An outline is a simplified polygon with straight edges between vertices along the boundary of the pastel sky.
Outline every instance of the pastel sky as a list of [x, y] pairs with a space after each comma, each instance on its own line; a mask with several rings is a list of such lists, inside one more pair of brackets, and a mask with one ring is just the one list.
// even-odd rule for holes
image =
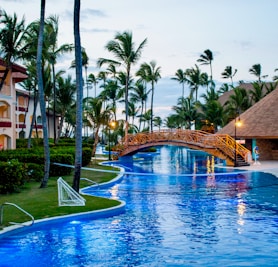
[[[141, 63], [155, 60], [161, 68], [162, 79], [158, 81], [155, 90], [154, 115], [159, 115], [163, 118], [171, 113], [171, 107], [177, 103], [177, 99], [181, 94], [181, 86], [176, 82], [170, 79], [180, 67], [184, 70], [193, 67], [204, 50], [209, 49], [213, 52], [214, 57], [213, 64], [213, 77], [219, 84], [230, 81], [221, 78], [221, 74], [228, 65], [238, 70], [234, 80], [254, 81], [255, 77], [249, 73], [249, 69], [255, 64], [261, 63], [262, 69], [262, 74], [269, 75], [267, 79], [271, 80], [275, 74], [274, 70], [278, 67], [278, 0], [155, 0], [81, 0], [81, 42], [89, 57], [89, 73], [97, 74], [96, 61], [99, 57], [114, 58], [104, 48], [108, 41], [112, 40], [117, 32], [132, 31], [136, 46], [146, 38], [148, 39], [147, 45], [143, 51], [142, 57], [138, 65], [133, 67], [133, 71], [137, 70]], [[59, 28], [60, 32], [59, 43], [73, 43], [73, 8], [74, 0], [46, 0], [46, 16], [55, 14], [59, 16], [60, 23]], [[40, 0], [1, 0], [0, 7], [11, 15], [15, 12], [20, 19], [24, 14], [27, 24], [39, 18], [40, 10]], [[72, 59], [72, 55], [59, 59], [59, 67], [67, 70]], [[202, 71], [209, 72], [209, 66], [201, 66]]]

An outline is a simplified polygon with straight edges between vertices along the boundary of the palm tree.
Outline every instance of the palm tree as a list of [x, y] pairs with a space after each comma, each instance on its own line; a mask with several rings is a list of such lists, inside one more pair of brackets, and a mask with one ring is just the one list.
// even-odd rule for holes
[[47, 186], [49, 176], [50, 162], [50, 152], [48, 138], [48, 132], [46, 114], [46, 110], [44, 96], [43, 78], [42, 73], [42, 52], [43, 48], [44, 30], [45, 5], [45, 0], [41, 0], [41, 4], [40, 25], [37, 50], [37, 63], [36, 61], [37, 69], [38, 84], [39, 98], [40, 106], [42, 119], [43, 131], [44, 154], [44, 176], [40, 187], [43, 188]]
[[231, 87], [232, 89], [233, 87], [234, 86], [229, 86], [229, 84], [225, 83], [223, 84], [222, 84], [218, 91], [219, 96], [220, 95], [224, 94], [224, 93], [229, 91]]
[[240, 113], [246, 111], [251, 105], [251, 104], [248, 93], [247, 92], [244, 88], [238, 87], [234, 89], [234, 94], [230, 95], [230, 96], [226, 103], [224, 104], [227, 116], [227, 119], [235, 118], [239, 112]]
[[119, 98], [119, 88], [118, 81], [116, 80], [108, 80], [103, 91], [100, 93], [99, 97], [104, 100], [107, 101], [111, 100], [111, 109], [113, 112], [115, 121], [117, 120], [116, 115], [117, 106], [116, 105], [117, 101]]
[[258, 82], [261, 82], [261, 78], [265, 78], [269, 75], [262, 75], [262, 69], [261, 64], [255, 64], [252, 66], [253, 67], [249, 69], [249, 72], [254, 75], [258, 78]]
[[189, 85], [191, 89], [191, 91], [190, 95], [192, 96], [195, 91], [195, 100], [197, 103], [198, 97], [198, 90], [199, 86], [203, 86], [205, 83], [204, 75], [202, 73], [200, 69], [196, 64], [195, 67], [195, 68], [188, 69], [185, 71], [186, 77], [186, 81]]
[[[142, 116], [145, 110], [146, 113], [146, 106], [148, 95], [149, 92], [146, 92], [146, 88], [145, 83], [141, 82], [143, 81], [138, 80], [133, 87], [131, 92], [130, 95], [130, 101], [135, 103], [140, 102], [141, 112], [140, 116], [142, 117]], [[141, 120], [139, 120], [139, 132], [141, 129]]]
[[175, 74], [175, 77], [173, 77], [170, 79], [177, 81], [181, 84], [182, 84], [182, 97], [184, 97], [184, 86], [186, 81], [186, 77], [185, 73], [182, 69], [178, 69]]
[[[275, 82], [278, 82], [278, 75], [275, 75], [273, 78], [274, 83]], [[278, 68], [277, 68], [273, 71], [277, 72], [278, 70]]]
[[69, 112], [69, 107], [70, 107], [74, 104], [75, 100], [75, 95], [76, 89], [75, 84], [72, 82], [70, 74], [68, 77], [64, 79], [64, 78], [60, 76], [60, 77], [57, 78], [57, 91], [56, 89], [57, 97], [56, 95], [57, 101], [57, 110], [60, 115], [60, 122], [59, 129], [57, 137], [57, 144], [61, 135], [63, 126], [65, 117], [66, 117], [66, 113]]
[[79, 29], [80, 21], [80, 0], [74, 0], [74, 41], [75, 47], [76, 81], [77, 98], [76, 103], [76, 128], [75, 137], [76, 141], [75, 146], [75, 165], [73, 183], [72, 188], [77, 192], [79, 192], [79, 188], [81, 172], [82, 162], [82, 109], [83, 111], [82, 105], [83, 95], [82, 72], [82, 54], [80, 36], [80, 27]]
[[[156, 67], [156, 63], [155, 61], [151, 61], [148, 65], [148, 63], [145, 63], [141, 64], [139, 72], [137, 72], [141, 77], [141, 79], [148, 83], [149, 81], [151, 84], [151, 93], [152, 91], [151, 98], [151, 115], [150, 130], [152, 133], [153, 129], [153, 108], [154, 90], [154, 84], [157, 83], [158, 79], [161, 78], [160, 71], [161, 73], [161, 67]], [[144, 73], [143, 75], [141, 74]]]
[[65, 53], [70, 52], [73, 50], [73, 46], [69, 44], [63, 44], [62, 46], [58, 47], [58, 20], [59, 20], [57, 16], [51, 16], [46, 20], [47, 38], [47, 51], [46, 53], [47, 59], [51, 66], [52, 72], [53, 97], [54, 101], [53, 100], [54, 131], [54, 141], [55, 145], [57, 143], [56, 136], [56, 131], [57, 127], [56, 126], [56, 83], [55, 79], [56, 75], [55, 70], [55, 65], [57, 62], [57, 58]]
[[0, 32], [0, 46], [1, 56], [5, 62], [6, 68], [0, 82], [0, 92], [2, 88], [10, 70], [12, 66], [13, 62], [24, 57], [25, 49], [25, 44], [24, 40], [26, 32], [25, 24], [25, 20], [23, 17], [21, 21], [19, 21], [15, 13], [13, 17], [9, 16], [3, 9], [0, 19], [0, 24], [4, 25]]
[[151, 109], [147, 110], [141, 117], [140, 115], [140, 119], [142, 122], [146, 122], [147, 123], [147, 127], [142, 130], [145, 131], [149, 131], [151, 122], [151, 116], [152, 112], [151, 114]]
[[212, 73], [212, 69], [213, 53], [211, 52], [212, 51], [208, 49], [204, 51], [204, 54], [201, 54], [199, 59], [196, 61], [201, 63], [201, 65], [209, 65], [210, 67], [210, 81], [212, 81], [213, 80], [212, 75], [213, 77]]
[[158, 127], [158, 128], [160, 132], [160, 129], [163, 123], [163, 121], [160, 116], [156, 116], [156, 118], [155, 116], [153, 122], [154, 120], [154, 126]]
[[111, 111], [107, 106], [104, 110], [103, 107], [103, 101], [101, 98], [97, 97], [98, 98], [90, 98], [88, 102], [88, 112], [87, 110], [89, 122], [91, 122], [91, 126], [95, 127], [94, 128], [94, 143], [92, 151], [92, 156], [96, 155], [95, 154], [96, 148], [99, 141], [99, 130], [102, 125], [107, 126], [110, 120], [111, 116]]
[[191, 100], [193, 99], [189, 97], [185, 98], [182, 98], [182, 97], [178, 99], [177, 105], [172, 107], [172, 108], [176, 113], [176, 118], [178, 122], [178, 127], [181, 128], [186, 128], [191, 129], [191, 125], [193, 121], [194, 122], [198, 119], [198, 115], [196, 107], [196, 104]]
[[92, 73], [91, 72], [88, 76], [88, 82], [89, 84], [93, 84], [94, 88], [94, 97], [96, 97], [96, 88], [98, 81], [97, 77]]
[[175, 129], [181, 128], [181, 124], [180, 117], [176, 114], [173, 114], [169, 115], [169, 116], [165, 118], [164, 123], [166, 127], [170, 129], [174, 129], [177, 128]]
[[251, 100], [250, 100], [252, 104], [253, 104], [259, 101], [265, 96], [264, 91], [265, 83], [253, 82], [252, 84], [253, 88], [250, 92], [249, 90], [250, 97], [251, 95]]
[[144, 39], [139, 45], [136, 49], [133, 40], [132, 33], [126, 31], [122, 33], [117, 33], [114, 40], [108, 42], [105, 48], [115, 56], [116, 60], [101, 58], [98, 61], [98, 65], [101, 67], [104, 63], [113, 64], [117, 66], [123, 65], [126, 73], [125, 92], [125, 101], [126, 123], [126, 138], [128, 131], [128, 102], [129, 98], [128, 97], [129, 85], [131, 66], [136, 63], [140, 58], [143, 49], [148, 39]]
[[231, 79], [231, 83], [233, 87], [233, 78], [237, 72], [237, 70], [236, 68], [233, 72], [232, 66], [226, 66], [225, 70], [221, 73], [222, 77], [222, 78], [227, 79], [227, 78]]

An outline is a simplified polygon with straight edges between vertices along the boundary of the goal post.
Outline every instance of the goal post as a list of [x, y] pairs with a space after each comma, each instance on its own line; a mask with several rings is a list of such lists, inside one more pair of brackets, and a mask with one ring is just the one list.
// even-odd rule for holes
[[86, 200], [70, 186], [67, 182], [62, 179], [62, 177], [59, 177], [57, 181], [58, 189], [58, 202], [59, 206], [85, 206], [85, 202]]

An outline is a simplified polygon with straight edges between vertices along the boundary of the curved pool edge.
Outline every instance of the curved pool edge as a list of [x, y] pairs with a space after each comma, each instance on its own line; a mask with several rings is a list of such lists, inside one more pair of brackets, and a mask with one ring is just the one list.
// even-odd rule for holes
[[[74, 217], [78, 217], [78, 219], [87, 218], [95, 219], [111, 217], [125, 212], [125, 208], [126, 204], [124, 201], [118, 200], [121, 204], [105, 209], [97, 210], [79, 213], [70, 214], [61, 216], [57, 216], [48, 218], [35, 220], [33, 225], [29, 226], [25, 225], [14, 225], [6, 227], [2, 230], [0, 230], [0, 239], [9, 235], [18, 233], [18, 232], [30, 230], [42, 225], [42, 224], [59, 222], [66, 221]], [[88, 194], [82, 191], [92, 187], [103, 188], [110, 187], [119, 182], [123, 177], [124, 172], [124, 168], [120, 167], [116, 167], [121, 171], [116, 177], [109, 181], [98, 185], [94, 185], [82, 188], [79, 192], [84, 195], [88, 195], [92, 196], [92, 194]], [[25, 222], [25, 224], [32, 222]]]
[[[45, 224], [51, 224], [59, 222], [64, 222], [72, 220], [73, 218], [78, 219], [98, 219], [103, 218], [112, 217], [116, 215], [119, 215], [125, 212], [125, 208], [126, 204], [124, 201], [117, 200], [121, 203], [119, 205], [105, 209], [91, 211], [71, 214], [61, 216], [57, 216], [48, 218], [35, 220], [33, 225], [29, 226], [21, 225], [14, 225], [6, 227], [2, 230], [0, 232], [0, 239], [16, 233], [33, 230]], [[24, 222], [27, 223], [31, 223], [29, 222]]]

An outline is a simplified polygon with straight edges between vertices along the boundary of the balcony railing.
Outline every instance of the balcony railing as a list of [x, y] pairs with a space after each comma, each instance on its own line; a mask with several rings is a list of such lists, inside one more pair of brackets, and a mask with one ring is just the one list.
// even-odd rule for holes
[[7, 128], [11, 128], [12, 127], [12, 123], [7, 121], [0, 121], [0, 128], [6, 127]]
[[24, 112], [28, 112], [28, 107], [26, 106], [16, 106], [16, 110], [19, 111]]
[[16, 128], [26, 128], [26, 124], [22, 123], [20, 123], [20, 122], [16, 124]]

